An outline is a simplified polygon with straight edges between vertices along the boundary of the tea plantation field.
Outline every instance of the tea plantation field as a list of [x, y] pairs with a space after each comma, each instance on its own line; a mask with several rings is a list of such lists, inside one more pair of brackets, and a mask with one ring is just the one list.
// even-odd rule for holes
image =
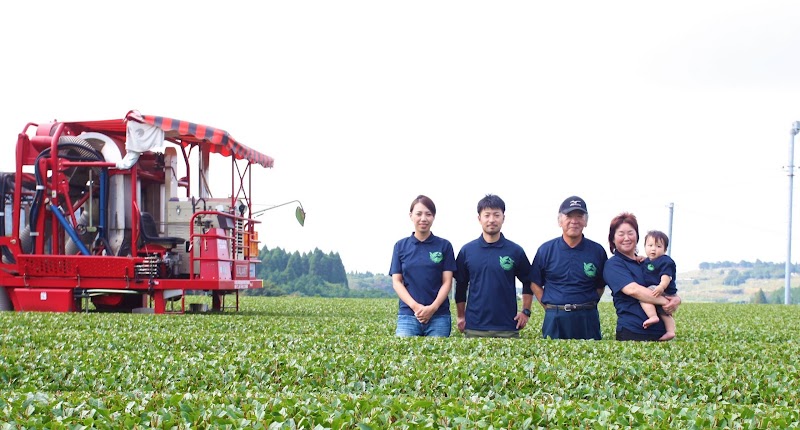
[[0, 429], [163, 428], [449, 428], [462, 429], [485, 428], [800, 428], [800, 306], [685, 303], [676, 315], [678, 338], [670, 343], [632, 343], [613, 341], [615, 318], [612, 303], [600, 303], [604, 341], [548, 341], [538, 337], [543, 313], [539, 307], [519, 340], [466, 339], [457, 333], [446, 339], [394, 338], [396, 299], [243, 298], [240, 313], [179, 315], [0, 313]]

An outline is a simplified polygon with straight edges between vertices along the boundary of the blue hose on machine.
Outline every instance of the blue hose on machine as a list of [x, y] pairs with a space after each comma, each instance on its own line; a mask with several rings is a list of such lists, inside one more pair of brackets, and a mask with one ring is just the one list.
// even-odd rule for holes
[[91, 254], [84, 244], [81, 242], [80, 238], [73, 228], [69, 223], [62, 212], [60, 208], [53, 203], [50, 203], [50, 208], [66, 232], [72, 239], [79, 249], [82, 255], [88, 255], [92, 255]]

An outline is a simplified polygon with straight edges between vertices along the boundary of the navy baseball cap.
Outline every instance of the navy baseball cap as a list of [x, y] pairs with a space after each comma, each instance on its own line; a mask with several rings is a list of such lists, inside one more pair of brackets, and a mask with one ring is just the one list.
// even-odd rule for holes
[[573, 211], [577, 210], [588, 214], [588, 210], [586, 204], [584, 200], [577, 196], [572, 196], [563, 201], [560, 207], [559, 212], [563, 214], [567, 214]]

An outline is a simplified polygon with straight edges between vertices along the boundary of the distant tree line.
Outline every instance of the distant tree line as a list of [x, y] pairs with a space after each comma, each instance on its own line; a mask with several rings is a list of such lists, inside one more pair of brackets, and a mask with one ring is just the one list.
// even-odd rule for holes
[[[723, 281], [723, 285], [736, 286], [743, 284], [749, 279], [781, 279], [785, 277], [785, 263], [778, 263], [764, 262], [757, 260], [754, 262], [741, 261], [737, 263], [728, 261], [712, 263], [704, 262], [699, 265], [700, 270], [728, 270], [727, 275]], [[792, 265], [790, 270], [794, 273], [800, 271], [800, 265]]]
[[[247, 290], [247, 294], [273, 296], [291, 295], [329, 297], [396, 297], [391, 285], [391, 278], [387, 275], [370, 273], [346, 272], [339, 253], [324, 253], [316, 247], [311, 253], [287, 252], [281, 248], [270, 249], [263, 247], [258, 254], [261, 261], [257, 268], [256, 276], [263, 280], [263, 288]], [[729, 286], [738, 286], [743, 284], [749, 279], [781, 279], [785, 277], [785, 264], [757, 261], [753, 262], [744, 261], [704, 262], [699, 265], [700, 270], [719, 270], [726, 275], [723, 284]], [[779, 289], [768, 294], [760, 291], [753, 296], [751, 303], [784, 303], [784, 289]], [[793, 303], [800, 303], [800, 289], [793, 288], [791, 294]], [[796, 264], [792, 266], [792, 272], [800, 272], [800, 265]]]
[[[704, 262], [699, 265], [700, 270], [718, 270], [723, 271], [727, 270], [727, 274], [723, 282], [724, 285], [733, 286], [738, 286], [743, 284], [749, 279], [784, 279], [786, 271], [786, 263], [778, 263], [764, 262], [757, 260], [753, 262], [741, 261], [737, 263], [728, 261], [712, 263]], [[760, 304], [783, 304], [785, 301], [785, 288], [780, 288], [769, 293], [765, 293], [762, 288], [752, 296], [750, 302]], [[791, 304], [800, 304], [800, 288], [790, 288]], [[796, 264], [791, 264], [791, 273], [800, 272], [800, 265]]]
[[[292, 295], [326, 297], [387, 297], [394, 295], [389, 277], [376, 276], [370, 273], [362, 274], [355, 273], [347, 274], [339, 253], [325, 253], [316, 248], [311, 253], [288, 253], [281, 248], [270, 249], [263, 247], [258, 254], [261, 264], [257, 265], [256, 276], [263, 280], [263, 288], [248, 290], [246, 294], [272, 296]], [[352, 289], [350, 283], [354, 284]]]
[[[772, 293], [767, 294], [761, 289], [751, 297], [751, 303], [760, 304], [785, 304], [785, 288], [781, 288], [770, 292]], [[790, 288], [790, 304], [800, 304], [800, 288]]]

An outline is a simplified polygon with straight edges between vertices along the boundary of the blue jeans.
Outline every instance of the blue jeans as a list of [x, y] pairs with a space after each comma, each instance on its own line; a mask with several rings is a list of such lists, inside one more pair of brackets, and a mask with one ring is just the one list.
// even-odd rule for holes
[[450, 314], [444, 315], [434, 315], [427, 324], [420, 323], [414, 315], [398, 315], [396, 332], [396, 336], [403, 337], [416, 336], [446, 337], [450, 336], [452, 323]]

